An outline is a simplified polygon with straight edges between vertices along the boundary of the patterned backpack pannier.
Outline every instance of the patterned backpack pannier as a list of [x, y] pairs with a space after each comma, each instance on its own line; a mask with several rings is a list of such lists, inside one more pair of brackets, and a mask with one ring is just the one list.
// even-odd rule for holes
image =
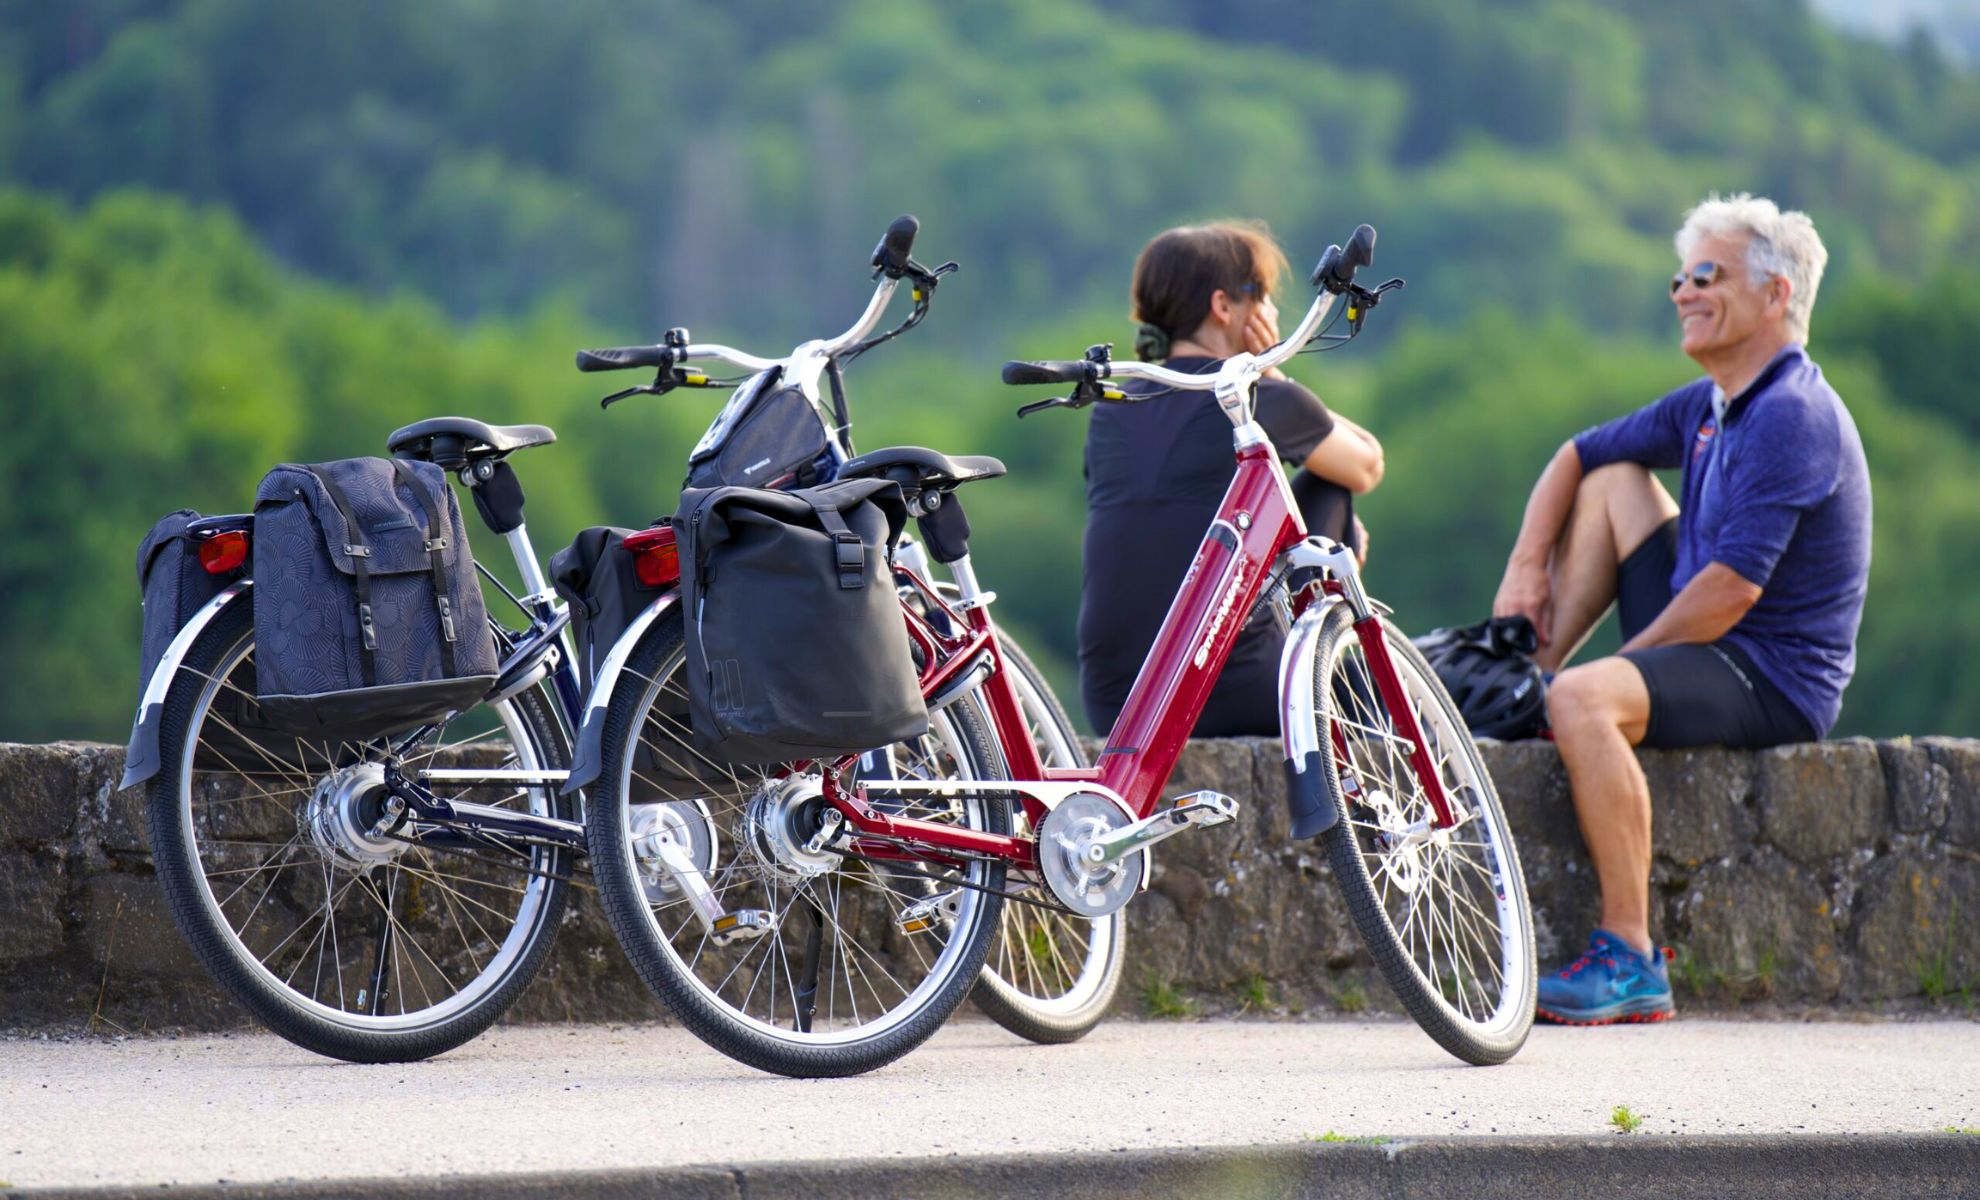
[[253, 551], [257, 683], [265, 717], [306, 739], [364, 741], [434, 722], [474, 705], [490, 692], [498, 671], [497, 655], [457, 502], [440, 467], [401, 459], [359, 458], [312, 465], [282, 464], [264, 477], [255, 498]]

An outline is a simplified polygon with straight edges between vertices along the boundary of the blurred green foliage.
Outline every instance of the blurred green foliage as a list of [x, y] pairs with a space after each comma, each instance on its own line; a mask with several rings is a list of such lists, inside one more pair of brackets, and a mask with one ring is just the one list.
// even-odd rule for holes
[[1002, 596], [998, 611], [1076, 700], [1069, 663], [1080, 568], [1082, 418], [1057, 412], [1018, 424], [994, 368], [1005, 356], [1069, 356], [1092, 341], [1126, 341], [1125, 278], [1138, 245], [1168, 223], [1230, 213], [1267, 218], [1299, 264], [1363, 219], [1381, 228], [1378, 268], [1410, 279], [1353, 350], [1302, 363], [1298, 374], [1385, 440], [1389, 477], [1364, 507], [1376, 544], [1370, 583], [1416, 628], [1483, 615], [1532, 477], [1560, 440], [1697, 373], [1676, 350], [1662, 289], [1681, 212], [1708, 190], [1754, 190], [1812, 212], [1833, 253], [1811, 345], [1858, 417], [1876, 481], [1876, 560], [1858, 667], [1840, 732], [1980, 732], [1980, 694], [1959, 673], [1980, 651], [1974, 547], [1980, 546], [1980, 81], [1915, 38], [1897, 49], [1843, 38], [1788, 0], [1337, 0], [1317, 5], [1281, 0], [745, 0], [719, 7], [674, 0], [268, 4], [245, 0], [0, 0], [0, 391], [10, 420], [0, 472], [0, 738], [118, 737], [136, 694], [133, 548], [155, 515], [178, 506], [236, 512], [269, 463], [380, 452], [392, 427], [442, 412], [555, 425], [563, 443], [517, 459], [544, 555], [586, 523], [641, 524], [672, 509], [685, 457], [720, 397], [686, 392], [597, 412], [597, 386], [568, 368], [573, 347], [651, 338], [670, 324], [767, 352], [844, 327], [864, 297], [864, 251], [895, 213], [922, 217], [921, 258], [962, 260], [924, 329], [862, 360], [851, 377], [860, 445], [917, 442], [1005, 457], [1013, 476], [969, 495], [982, 575]]

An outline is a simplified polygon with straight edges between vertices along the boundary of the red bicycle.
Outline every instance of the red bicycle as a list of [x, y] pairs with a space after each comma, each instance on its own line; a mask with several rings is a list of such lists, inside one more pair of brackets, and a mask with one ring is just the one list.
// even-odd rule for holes
[[[1237, 470], [1095, 767], [1050, 767], [1041, 763], [962, 538], [943, 538], [959, 588], [948, 595], [911, 571], [904, 615], [934, 719], [929, 736], [883, 773], [859, 769], [859, 759], [792, 763], [739, 775], [694, 761], [687, 737], [680, 616], [657, 620], [633, 649], [605, 707], [598, 778], [586, 812], [593, 871], [608, 914], [637, 971], [687, 1027], [725, 1053], [762, 1069], [797, 1076], [849, 1075], [884, 1065], [929, 1037], [969, 991], [1008, 902], [1091, 920], [1115, 913], [1148, 884], [1151, 848], [1167, 838], [1232, 819], [1236, 802], [1207, 790], [1161, 805], [1161, 793], [1239, 633], [1259, 604], [1270, 606], [1289, 629], [1279, 684], [1293, 838], [1320, 838], [1361, 936], [1405, 1008], [1440, 1045], [1471, 1064], [1502, 1063], [1521, 1047], [1533, 1021], [1536, 975], [1531, 914], [1517, 852], [1495, 789], [1458, 712], [1428, 665], [1363, 590], [1351, 551], [1306, 532], [1268, 437], [1252, 417], [1257, 379], [1296, 353], [1349, 341], [1396, 279], [1370, 290], [1353, 279], [1372, 259], [1375, 230], [1360, 226], [1345, 248], [1329, 247], [1312, 276], [1317, 296], [1291, 337], [1262, 354], [1238, 354], [1205, 376], [1112, 360], [1104, 345], [1077, 362], [1007, 363], [1006, 383], [1071, 383], [1072, 393], [1019, 411], [1139, 400], [1112, 381], [1138, 378], [1164, 389], [1207, 391], [1233, 423]], [[872, 452], [844, 465], [839, 478], [880, 475], [900, 482], [919, 518], [955, 520], [960, 485], [1004, 474], [1002, 463], [909, 447]], [[656, 793], [689, 798], [694, 828], [654, 832], [628, 818]], [[1348, 333], [1330, 335], [1328, 317], [1345, 297]]]

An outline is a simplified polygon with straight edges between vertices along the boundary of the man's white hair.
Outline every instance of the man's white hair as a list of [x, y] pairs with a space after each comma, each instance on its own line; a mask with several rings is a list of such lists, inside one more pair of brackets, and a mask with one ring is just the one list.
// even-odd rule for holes
[[1674, 240], [1680, 258], [1687, 262], [1696, 243], [1705, 236], [1747, 235], [1745, 265], [1756, 286], [1774, 276], [1786, 278], [1792, 285], [1786, 320], [1795, 339], [1806, 343], [1814, 303], [1829, 255], [1807, 213], [1797, 211], [1782, 212], [1772, 200], [1743, 193], [1723, 198], [1715, 193], [1689, 211]]

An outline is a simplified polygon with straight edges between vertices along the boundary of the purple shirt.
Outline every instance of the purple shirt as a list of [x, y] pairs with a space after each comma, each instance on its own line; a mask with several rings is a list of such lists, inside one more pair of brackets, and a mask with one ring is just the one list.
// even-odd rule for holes
[[1658, 469], [1683, 468], [1676, 563], [1670, 583], [1673, 596], [1709, 563], [1717, 561], [1762, 589], [1761, 597], [1723, 639], [1744, 650], [1822, 736], [1834, 725], [1852, 671], [1871, 558], [1871, 490], [1860, 437], [1847, 408], [1802, 347], [1792, 344], [1775, 357], [1748, 388], [1727, 402], [1708, 378], [1684, 385], [1644, 408], [1584, 432], [1573, 439], [1585, 472], [1622, 460]]

